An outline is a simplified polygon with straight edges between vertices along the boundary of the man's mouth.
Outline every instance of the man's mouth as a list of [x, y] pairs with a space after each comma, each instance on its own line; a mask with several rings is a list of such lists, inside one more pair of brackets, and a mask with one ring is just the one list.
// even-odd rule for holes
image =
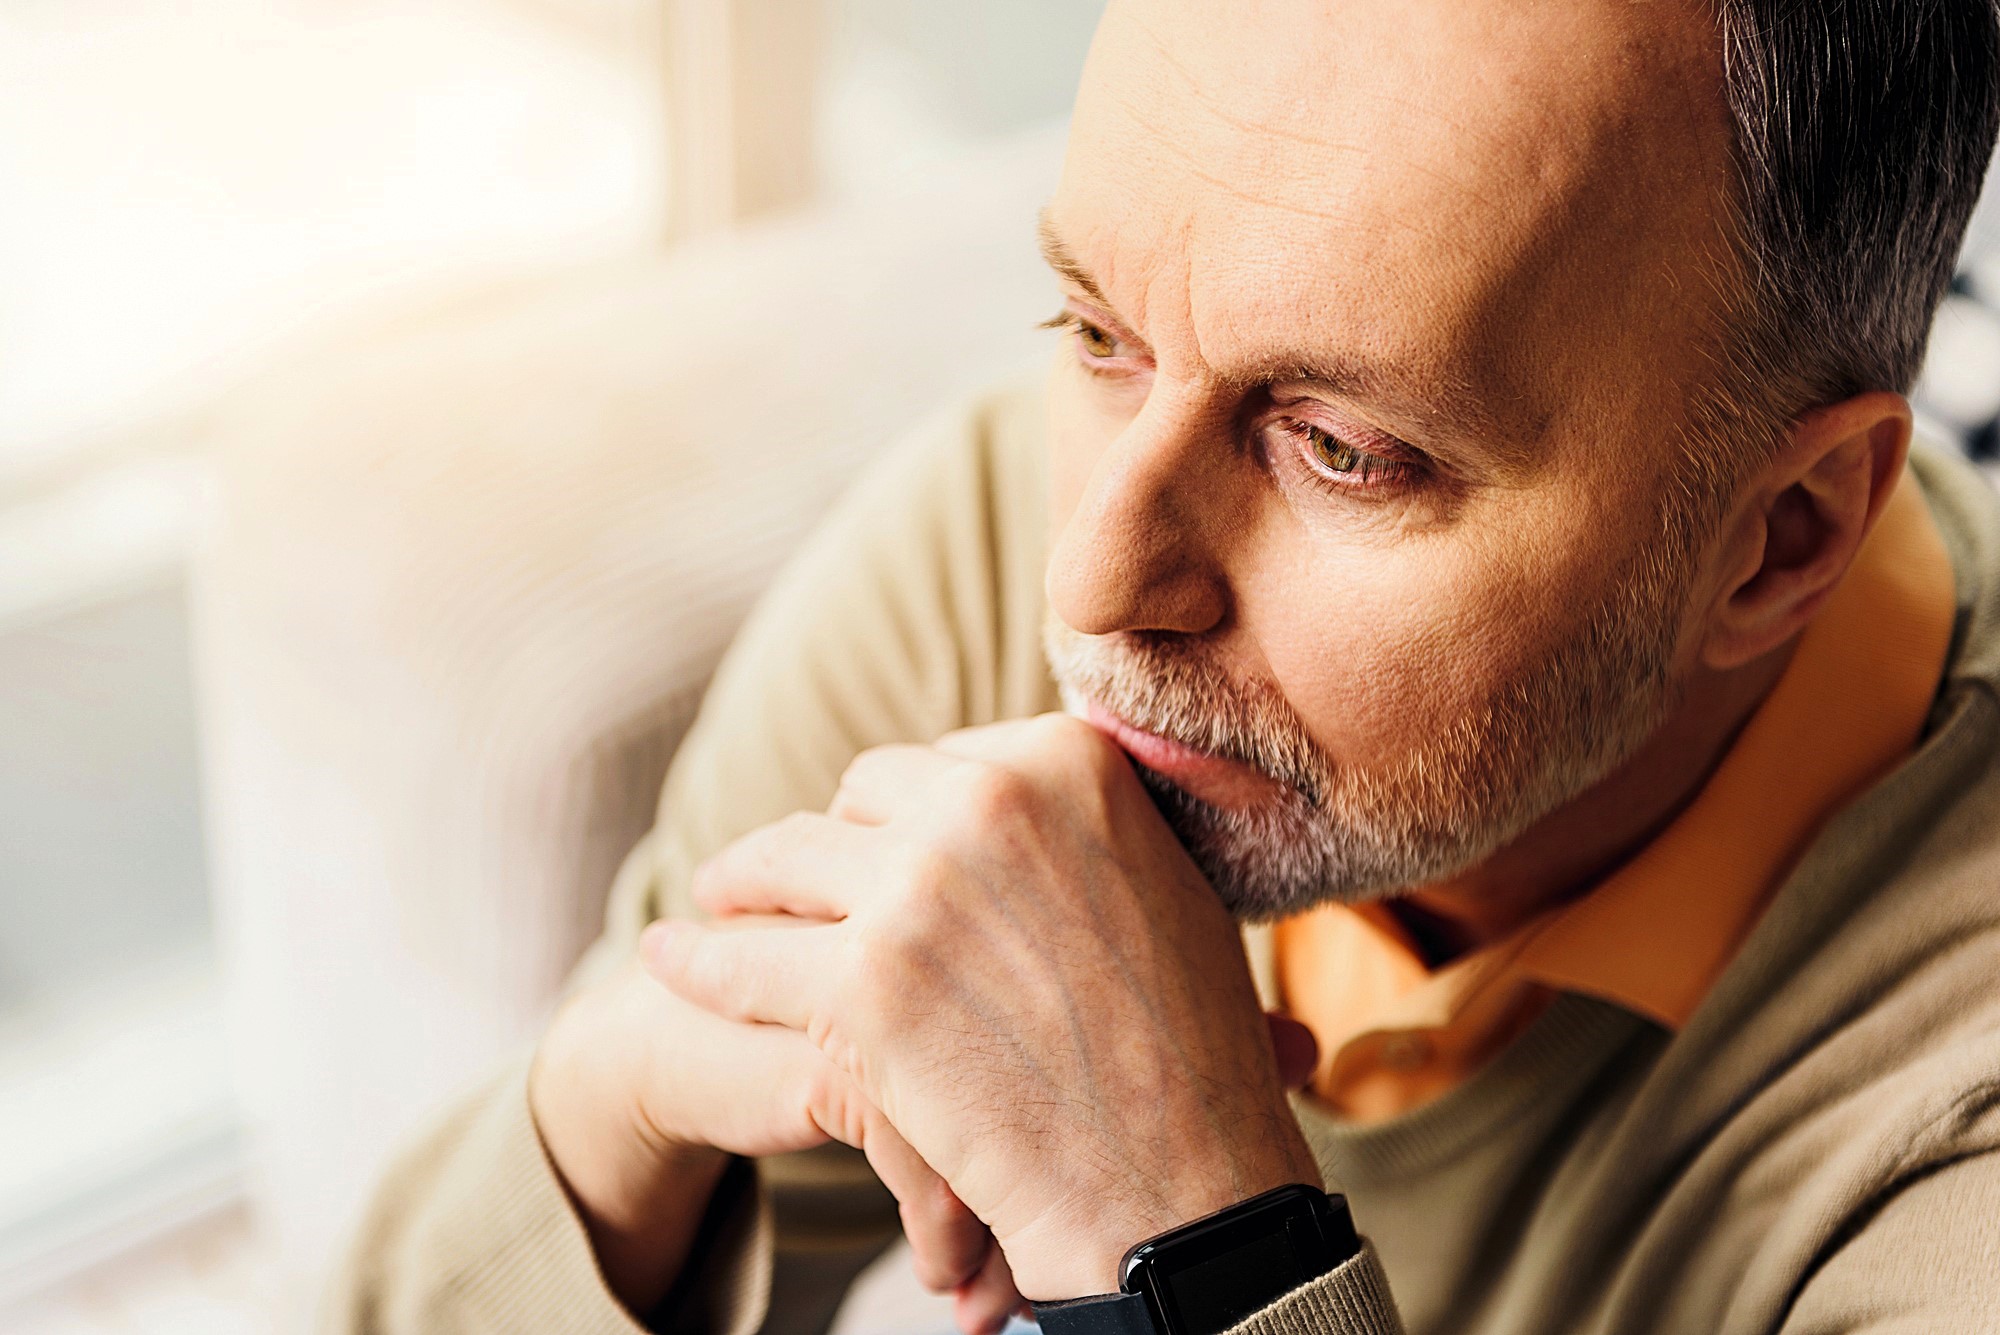
[[1251, 765], [1210, 753], [1139, 728], [1111, 713], [1094, 700], [1087, 700], [1085, 719], [1120, 747], [1136, 763], [1167, 780], [1191, 796], [1218, 808], [1243, 810], [1267, 803], [1289, 791], [1279, 782]]

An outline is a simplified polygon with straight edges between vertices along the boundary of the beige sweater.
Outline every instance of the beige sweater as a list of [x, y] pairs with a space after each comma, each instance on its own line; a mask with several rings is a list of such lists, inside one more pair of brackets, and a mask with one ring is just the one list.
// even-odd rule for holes
[[[2000, 771], [2000, 506], [1978, 473], [1940, 452], [1922, 451], [1916, 468], [1954, 561], [1959, 609], [1949, 666], [1924, 741], [1911, 759], [1829, 822], [1701, 1007], [1677, 1035], [1605, 1002], [1566, 995], [1490, 1065], [1438, 1101], [1381, 1125], [1344, 1126], [1302, 1099], [1297, 1110], [1330, 1187], [1346, 1192], [1371, 1251], [1247, 1321], [1240, 1330], [1351, 1335], [1577, 1332], [2000, 1332]], [[587, 979], [624, 954], [652, 916], [681, 911], [689, 869], [730, 838], [796, 809], [823, 807], [849, 757], [865, 747], [1056, 707], [1038, 645], [1044, 534], [1041, 399], [1018, 388], [917, 436], [857, 489], [764, 601], [730, 653], [666, 784], [657, 827], [628, 860], [613, 891], [605, 936], [578, 972]], [[410, 1150], [387, 1176], [333, 1297], [327, 1329], [347, 1335], [491, 1331], [625, 1335], [644, 1328], [610, 1299], [526, 1110], [524, 1064], [504, 1073]], [[854, 1274], [896, 1237], [895, 1206], [854, 1154], [833, 1148], [760, 1163], [718, 1198], [685, 1286], [646, 1324], [665, 1331], [822, 1331]], [[1269, 940], [1255, 931], [1245, 938], [1261, 985], [1270, 986]]]

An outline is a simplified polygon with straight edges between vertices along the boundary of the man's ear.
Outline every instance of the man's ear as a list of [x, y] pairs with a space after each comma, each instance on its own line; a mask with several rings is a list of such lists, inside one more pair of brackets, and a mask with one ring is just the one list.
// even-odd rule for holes
[[1722, 671], [1746, 664], [1783, 645], [1806, 626], [1849, 568], [1901, 473], [1911, 437], [1911, 409], [1901, 394], [1871, 392], [1816, 410], [1795, 422], [1785, 446], [1751, 478], [1727, 524], [1724, 549], [1726, 577], [1711, 610], [1701, 654], [1704, 665]]

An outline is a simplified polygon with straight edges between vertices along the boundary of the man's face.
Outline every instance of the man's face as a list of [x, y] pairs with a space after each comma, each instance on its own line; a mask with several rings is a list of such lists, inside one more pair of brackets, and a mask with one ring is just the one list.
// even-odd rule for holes
[[1063, 179], [1044, 225], [1072, 328], [1052, 381], [1053, 514], [1048, 651], [1071, 704], [1122, 738], [1179, 834], [1236, 912], [1255, 917], [1415, 888], [1474, 865], [1627, 758], [1675, 706], [1705, 529], [1682, 504], [1687, 388], [1709, 372], [1703, 349], [1727, 271], [1723, 218], [1729, 165], [1717, 59], [1700, 5], [1518, 0], [1280, 0], [1237, 4], [1113, 0], [1085, 72]]

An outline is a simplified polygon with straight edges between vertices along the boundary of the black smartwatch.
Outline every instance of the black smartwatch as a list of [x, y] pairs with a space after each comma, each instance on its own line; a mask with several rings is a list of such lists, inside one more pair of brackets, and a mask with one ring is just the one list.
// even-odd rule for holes
[[1122, 1259], [1120, 1292], [1033, 1305], [1044, 1335], [1217, 1335], [1307, 1282], [1329, 1273], [1362, 1249], [1344, 1198], [1298, 1183], [1270, 1191], [1136, 1245]]

